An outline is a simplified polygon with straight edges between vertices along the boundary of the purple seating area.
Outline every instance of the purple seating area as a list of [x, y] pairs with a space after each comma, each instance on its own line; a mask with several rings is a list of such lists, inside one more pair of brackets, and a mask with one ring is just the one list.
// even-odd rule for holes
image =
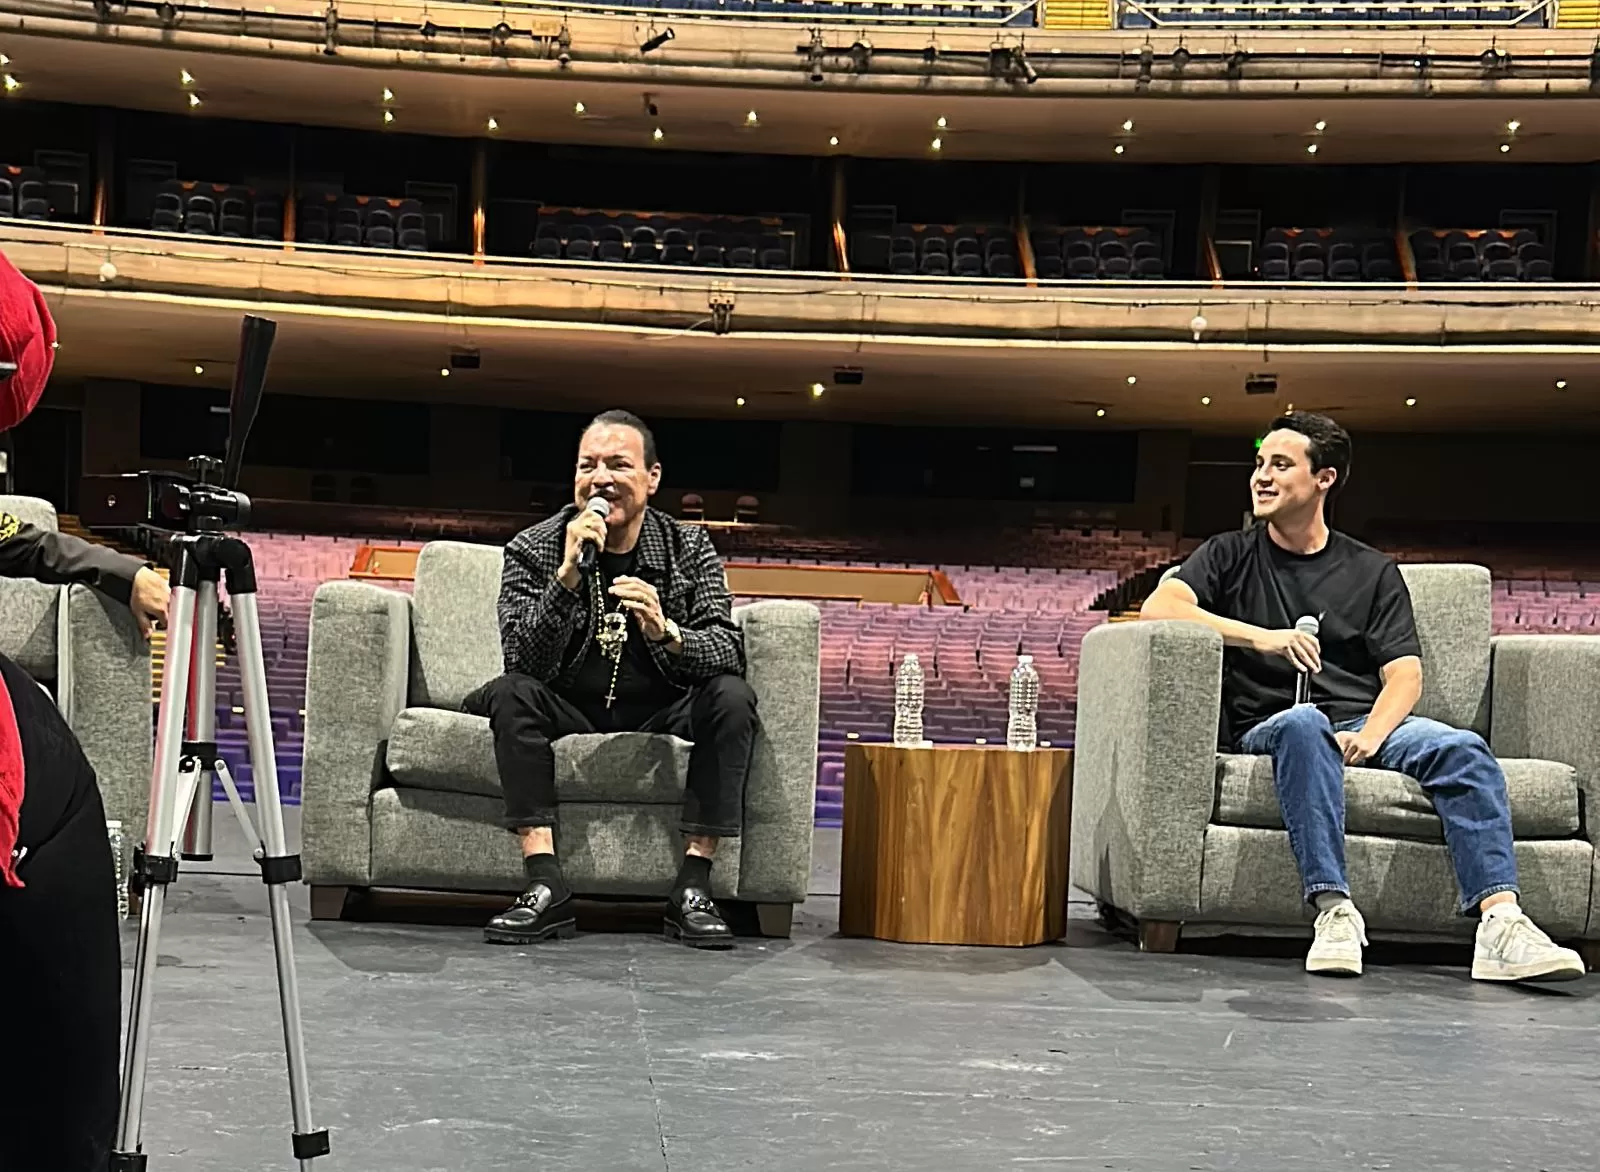
[[1493, 594], [1493, 630], [1495, 634], [1580, 633], [1600, 633], [1600, 580], [1578, 581], [1511, 579], [1495, 582]]

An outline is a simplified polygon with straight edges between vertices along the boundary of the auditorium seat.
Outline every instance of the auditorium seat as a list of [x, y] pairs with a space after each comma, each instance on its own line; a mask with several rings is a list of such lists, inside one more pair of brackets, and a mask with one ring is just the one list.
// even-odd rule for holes
[[1359, 227], [1314, 228], [1274, 227], [1263, 233], [1258, 259], [1258, 276], [1265, 281], [1385, 281], [1399, 279], [1400, 273], [1393, 242], [1385, 230]]
[[430, 249], [423, 204], [419, 199], [332, 192], [303, 194], [297, 206], [296, 239], [302, 243], [323, 244], [332, 243], [349, 247], [424, 252]]
[[1409, 240], [1416, 263], [1419, 281], [1549, 281], [1555, 279], [1548, 245], [1531, 229], [1447, 229], [1425, 228], [1411, 233]]
[[730, 267], [754, 271], [792, 269], [805, 229], [805, 217], [745, 217], [611, 211], [542, 207], [529, 248], [534, 259], [637, 264], [660, 264], [715, 268]]
[[1162, 243], [1148, 227], [1073, 227], [1036, 227], [1030, 234], [1029, 242], [1033, 252], [1036, 272], [1041, 279], [1142, 279], [1159, 280], [1165, 277]]
[[44, 221], [53, 218], [50, 191], [45, 170], [39, 167], [0, 164], [0, 216], [28, 220]]

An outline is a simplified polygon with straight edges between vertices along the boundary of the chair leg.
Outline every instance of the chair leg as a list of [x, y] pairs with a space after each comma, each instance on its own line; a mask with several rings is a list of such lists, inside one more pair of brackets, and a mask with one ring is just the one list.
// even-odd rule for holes
[[755, 905], [760, 933], [763, 937], [776, 938], [790, 938], [794, 905], [786, 903], [761, 903]]
[[311, 919], [316, 920], [336, 920], [343, 919], [350, 902], [351, 889], [343, 886], [311, 886]]
[[1179, 941], [1181, 926], [1180, 922], [1140, 920], [1138, 926], [1138, 940], [1141, 951], [1159, 953], [1175, 953]]

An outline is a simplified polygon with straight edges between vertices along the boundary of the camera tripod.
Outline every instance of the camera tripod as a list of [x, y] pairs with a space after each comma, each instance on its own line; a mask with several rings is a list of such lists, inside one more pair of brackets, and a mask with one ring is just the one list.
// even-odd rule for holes
[[[248, 841], [259, 844], [255, 853], [268, 893], [293, 1119], [292, 1154], [305, 1172], [314, 1158], [329, 1153], [328, 1132], [313, 1128], [298, 989], [295, 972], [287, 885], [301, 878], [300, 856], [288, 854], [279, 793], [258, 612], [253, 554], [245, 541], [208, 529], [214, 507], [219, 514], [237, 494], [201, 483], [186, 492], [191, 532], [166, 538], [164, 554], [172, 582], [166, 655], [144, 847], [136, 852], [131, 876], [144, 895], [134, 969], [117, 1136], [110, 1172], [145, 1172], [147, 1158], [141, 1149], [141, 1124], [160, 930], [166, 889], [178, 873], [177, 842], [203, 783], [202, 803], [209, 808], [211, 775], [220, 781]], [[215, 743], [216, 639], [219, 608], [218, 587], [224, 575], [232, 605], [260, 832], [256, 831]]]

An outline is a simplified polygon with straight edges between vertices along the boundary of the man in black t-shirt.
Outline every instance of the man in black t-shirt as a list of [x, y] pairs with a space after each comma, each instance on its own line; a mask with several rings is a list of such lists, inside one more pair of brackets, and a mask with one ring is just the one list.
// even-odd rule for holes
[[[1361, 765], [1398, 771], [1417, 779], [1434, 802], [1457, 875], [1463, 914], [1480, 911], [1472, 975], [1481, 980], [1572, 979], [1585, 972], [1578, 954], [1555, 945], [1520, 909], [1506, 779], [1478, 734], [1410, 715], [1421, 694], [1423, 668], [1409, 594], [1396, 564], [1385, 555], [1327, 527], [1325, 503], [1348, 480], [1351, 446], [1345, 430], [1325, 416], [1296, 411], [1275, 420], [1259, 447], [1251, 482], [1255, 526], [1209, 539], [1144, 603], [1142, 618], [1201, 622], [1224, 637], [1222, 743], [1235, 752], [1271, 756], [1278, 800], [1307, 900], [1319, 910], [1305, 968], [1312, 973], [1360, 974], [1365, 923], [1349, 896], [1344, 850], [1344, 767]], [[1294, 703], [1302, 672], [1309, 687], [1305, 703]]]
[[[489, 717], [506, 808], [505, 825], [519, 836], [528, 886], [509, 909], [491, 919], [484, 934], [490, 943], [525, 944], [575, 933], [572, 899], [557, 863], [553, 830], [558, 810], [552, 740], [577, 733], [643, 731], [676, 735], [692, 742], [681, 826], [688, 848], [665, 911], [666, 934], [694, 947], [731, 948], [732, 935], [709, 894], [712, 861], [719, 839], [741, 833], [744, 788], [758, 725], [755, 694], [746, 682], [742, 632], [731, 619], [731, 600], [722, 563], [705, 532], [647, 506], [662, 477], [653, 437], [644, 423], [625, 411], [609, 411], [595, 418], [580, 439], [572, 506], [519, 534], [507, 545], [499, 608], [505, 674], [466, 697], [465, 710]], [[593, 573], [581, 572], [582, 550], [591, 541], [599, 552]], [[610, 503], [606, 518], [583, 506], [597, 495]]]

